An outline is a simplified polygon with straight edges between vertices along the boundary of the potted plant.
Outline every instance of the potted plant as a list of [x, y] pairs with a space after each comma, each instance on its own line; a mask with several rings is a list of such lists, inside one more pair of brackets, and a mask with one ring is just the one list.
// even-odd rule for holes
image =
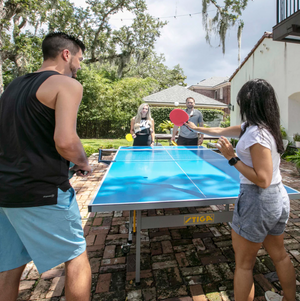
[[166, 120], [161, 123], [159, 125], [160, 129], [164, 132], [173, 134], [172, 133], [172, 132], [174, 125], [171, 121], [167, 120]]
[[296, 135], [295, 133], [293, 137], [296, 147], [299, 148], [300, 148], [300, 134], [296, 133]]
[[300, 173], [300, 150], [297, 151], [297, 152], [292, 155], [287, 156], [284, 158], [288, 161], [290, 161], [294, 163], [299, 173]]
[[280, 129], [281, 133], [284, 147], [284, 150], [286, 150], [288, 143], [289, 142], [287, 138], [287, 134], [285, 129], [281, 124]]

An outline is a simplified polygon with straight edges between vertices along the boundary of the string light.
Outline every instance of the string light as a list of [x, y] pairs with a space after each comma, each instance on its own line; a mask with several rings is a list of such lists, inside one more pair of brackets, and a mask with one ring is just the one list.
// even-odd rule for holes
[[[171, 18], [176, 19], [180, 17], [192, 17], [194, 15], [198, 15], [202, 14], [202, 12], [198, 12], [196, 13], [192, 13], [180, 15], [170, 16], [154, 17], [155, 18], [158, 20], [163, 19], [169, 19]], [[117, 19], [113, 18], [110, 20], [120, 20], [122, 21], [133, 20], [136, 18], [127, 18]], [[206, 12], [209, 12], [216, 11], [216, 9], [212, 10]]]

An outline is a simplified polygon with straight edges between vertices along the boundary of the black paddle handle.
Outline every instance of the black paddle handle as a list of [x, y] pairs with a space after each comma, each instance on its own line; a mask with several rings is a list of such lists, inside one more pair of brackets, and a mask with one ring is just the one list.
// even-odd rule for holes
[[78, 171], [80, 171], [83, 175], [87, 175], [88, 173], [88, 171], [86, 171], [79, 169], [81, 170], [75, 170], [77, 171], [70, 169], [69, 170], [69, 176], [68, 174], [69, 179], [73, 177], [74, 174]]
[[184, 124], [183, 125], [188, 128], [191, 132], [195, 132], [193, 130], [188, 127], [188, 125]]

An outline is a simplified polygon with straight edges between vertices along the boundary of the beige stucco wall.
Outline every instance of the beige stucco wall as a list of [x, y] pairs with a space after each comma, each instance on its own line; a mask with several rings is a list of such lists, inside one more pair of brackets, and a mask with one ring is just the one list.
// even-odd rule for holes
[[234, 104], [234, 112], [231, 111], [231, 125], [235, 125], [240, 124], [239, 108], [236, 102], [236, 98], [239, 90], [246, 81], [256, 78], [262, 78], [266, 80], [272, 85], [275, 90], [280, 108], [281, 118], [281, 123], [287, 131], [288, 135], [291, 140], [294, 133], [300, 133], [300, 48], [300, 44], [278, 42], [274, 41], [270, 38], [265, 38], [254, 52], [234, 77], [231, 82], [231, 103]]

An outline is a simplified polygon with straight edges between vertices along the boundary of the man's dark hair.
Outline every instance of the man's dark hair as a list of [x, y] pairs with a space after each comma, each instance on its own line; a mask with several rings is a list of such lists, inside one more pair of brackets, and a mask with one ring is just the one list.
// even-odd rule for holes
[[42, 43], [42, 48], [43, 56], [44, 60], [51, 59], [55, 59], [62, 50], [67, 49], [71, 52], [72, 55], [75, 55], [81, 49], [83, 54], [85, 50], [85, 44], [84, 46], [83, 42], [73, 36], [65, 34], [66, 33], [60, 32], [52, 32], [54, 33], [49, 33], [45, 38]]
[[246, 121], [246, 125], [242, 131], [241, 136], [245, 133], [247, 127], [251, 125], [257, 125], [260, 129], [263, 128], [267, 129], [273, 136], [276, 142], [277, 148], [278, 153], [283, 153], [284, 150], [280, 128], [280, 112], [274, 89], [266, 80], [260, 79], [254, 79], [245, 83], [240, 90], [237, 96], [237, 102], [240, 107], [240, 114], [243, 121]]
[[190, 99], [192, 99], [194, 102], [195, 104], [195, 99], [192, 97], [188, 97], [187, 99], [186, 97], [186, 102]]

